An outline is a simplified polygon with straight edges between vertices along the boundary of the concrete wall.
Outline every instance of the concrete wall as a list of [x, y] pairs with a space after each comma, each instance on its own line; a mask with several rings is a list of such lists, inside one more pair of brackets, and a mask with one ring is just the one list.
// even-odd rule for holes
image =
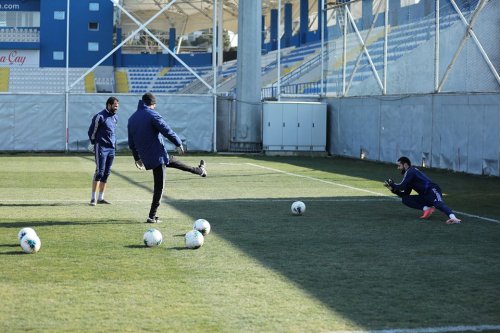
[[500, 93], [482, 94], [454, 94], [370, 97], [328, 99], [329, 111], [329, 154], [359, 158], [362, 153], [370, 160], [394, 163], [402, 155], [408, 156], [414, 164], [475, 174], [500, 176]]

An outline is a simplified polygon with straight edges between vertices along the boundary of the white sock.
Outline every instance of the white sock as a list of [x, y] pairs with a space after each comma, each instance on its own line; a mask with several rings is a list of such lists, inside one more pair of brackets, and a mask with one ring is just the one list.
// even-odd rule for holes
[[456, 219], [456, 216], [454, 214], [450, 214], [449, 217], [451, 219]]
[[91, 200], [95, 200], [96, 198], [96, 192], [91, 192]]
[[102, 201], [104, 198], [104, 192], [99, 192], [98, 199], [100, 201]]
[[423, 207], [423, 211], [425, 211], [429, 209], [431, 207], [425, 206]]

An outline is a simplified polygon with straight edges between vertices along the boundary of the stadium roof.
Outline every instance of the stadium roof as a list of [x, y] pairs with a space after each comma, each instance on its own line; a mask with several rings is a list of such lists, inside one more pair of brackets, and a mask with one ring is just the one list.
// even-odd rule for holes
[[[213, 0], [177, 0], [164, 12], [155, 20], [148, 25], [148, 28], [167, 32], [170, 28], [175, 27], [178, 35], [184, 35], [195, 31], [212, 28]], [[122, 5], [128, 12], [133, 14], [139, 21], [145, 22], [166, 5], [170, 4], [173, 0], [121, 0]], [[223, 2], [223, 28], [237, 33], [238, 13], [238, 6], [239, 0], [220, 0], [219, 4]], [[278, 0], [262, 0], [262, 14], [269, 18], [269, 10], [278, 7]], [[121, 15], [121, 25], [124, 32], [136, 30], [137, 25], [125, 15]], [[293, 3], [293, 17], [299, 17], [299, 0], [281, 0], [282, 4], [287, 3]], [[317, 0], [309, 0], [310, 13], [317, 13]]]

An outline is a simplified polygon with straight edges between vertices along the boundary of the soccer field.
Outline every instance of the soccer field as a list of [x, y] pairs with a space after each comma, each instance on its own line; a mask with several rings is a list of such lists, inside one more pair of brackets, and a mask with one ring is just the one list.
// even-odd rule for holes
[[[463, 221], [461, 225], [445, 225], [446, 216], [438, 211], [426, 222], [419, 221], [420, 212], [405, 207], [381, 185], [385, 178], [401, 179], [394, 165], [338, 158], [188, 155], [180, 158], [193, 166], [203, 159], [207, 162], [208, 177], [204, 178], [177, 170], [167, 169], [167, 186], [158, 214], [164, 222], [156, 225], [145, 223], [152, 195], [152, 172], [136, 170], [132, 157], [121, 154], [116, 158], [106, 194], [112, 205], [88, 206], [94, 163], [91, 155], [19, 155], [0, 155], [0, 332], [369, 332], [417, 332], [500, 331], [500, 179], [432, 170], [424, 171], [443, 188], [445, 201]], [[184, 245], [184, 235], [199, 217], [210, 221], [212, 230], [199, 250], [187, 250]], [[16, 236], [22, 227], [33, 227], [42, 241], [40, 252], [30, 255], [23, 253]], [[163, 243], [154, 249], [143, 246], [143, 233], [153, 226], [163, 233]], [[307, 205], [303, 216], [293, 216], [289, 208], [296, 199]]]

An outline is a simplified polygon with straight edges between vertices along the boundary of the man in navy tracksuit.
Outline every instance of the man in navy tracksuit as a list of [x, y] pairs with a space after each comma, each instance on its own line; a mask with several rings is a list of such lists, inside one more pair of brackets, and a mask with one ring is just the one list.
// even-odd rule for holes
[[[415, 209], [424, 210], [421, 219], [428, 219], [437, 208], [449, 217], [445, 224], [458, 224], [462, 221], [457, 218], [451, 209], [444, 204], [440, 187], [429, 179], [425, 174], [415, 167], [411, 165], [409, 158], [403, 156], [398, 159], [397, 164], [398, 168], [403, 175], [403, 180], [399, 183], [394, 183], [392, 179], [386, 180], [384, 184], [388, 188], [395, 194], [401, 197], [403, 204]], [[412, 190], [416, 191], [418, 195], [410, 195]]]
[[[104, 198], [104, 194], [108, 178], [110, 174], [115, 155], [116, 141], [115, 130], [118, 119], [116, 115], [119, 105], [119, 100], [115, 97], [109, 97], [106, 103], [106, 108], [93, 116], [88, 132], [88, 136], [90, 141], [89, 149], [93, 152], [95, 156], [96, 168], [93, 179], [90, 205], [95, 207], [96, 204], [110, 204]], [[97, 189], [100, 191], [96, 200], [96, 194]]]
[[128, 143], [131, 150], [137, 167], [141, 170], [153, 170], [154, 186], [154, 191], [151, 206], [146, 223], [157, 223], [161, 222], [156, 214], [162, 197], [165, 184], [166, 172], [166, 167], [175, 168], [205, 177], [207, 175], [205, 167], [205, 162], [201, 159], [199, 167], [189, 167], [177, 159], [173, 156], [170, 157], [166, 151], [164, 145], [163, 137], [165, 137], [176, 146], [176, 150], [180, 154], [184, 153], [182, 142], [179, 137], [164, 120], [159, 113], [155, 111], [156, 105], [156, 99], [154, 95], [150, 93], [145, 93], [139, 102], [137, 111], [128, 119]]

